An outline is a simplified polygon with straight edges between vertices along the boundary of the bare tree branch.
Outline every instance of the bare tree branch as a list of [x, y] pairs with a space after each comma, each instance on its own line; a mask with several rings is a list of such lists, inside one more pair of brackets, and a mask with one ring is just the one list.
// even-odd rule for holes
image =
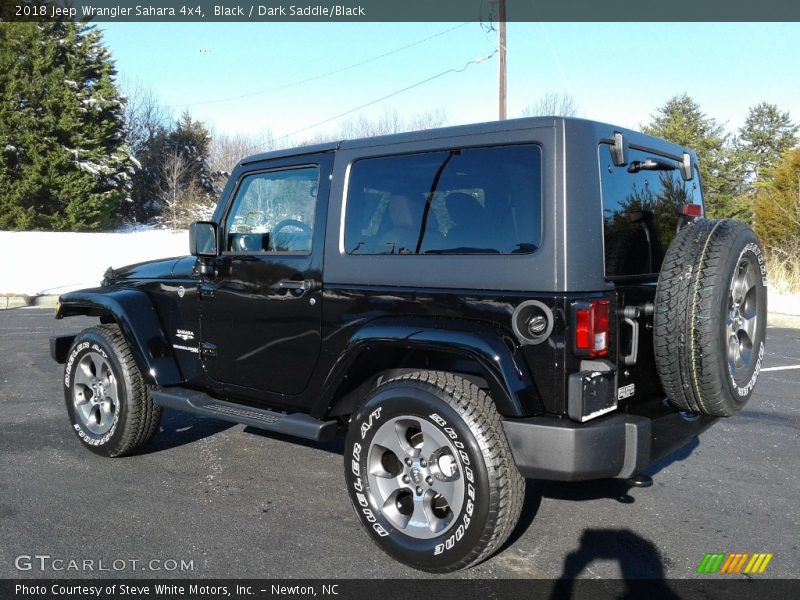
[[551, 92], [544, 95], [533, 104], [526, 106], [522, 112], [522, 117], [545, 116], [552, 116], [573, 117], [578, 115], [579, 108], [574, 99], [571, 95], [565, 92]]

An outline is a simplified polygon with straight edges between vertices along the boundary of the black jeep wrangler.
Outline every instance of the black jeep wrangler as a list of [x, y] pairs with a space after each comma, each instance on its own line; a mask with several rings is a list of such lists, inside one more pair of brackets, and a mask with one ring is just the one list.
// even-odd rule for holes
[[732, 220], [705, 220], [700, 177], [692, 151], [636, 132], [582, 119], [534, 118], [448, 128], [279, 151], [245, 158], [234, 170], [211, 221], [192, 224], [189, 256], [108, 270], [101, 287], [62, 295], [55, 317], [98, 316], [101, 324], [76, 335], [51, 339], [52, 357], [63, 364], [67, 413], [82, 444], [100, 455], [114, 457], [134, 453], [158, 431], [161, 406], [316, 440], [326, 440], [345, 430], [345, 481], [356, 512], [373, 540], [394, 558], [425, 571], [447, 572], [483, 561], [507, 539], [520, 514], [526, 478], [573, 480], [637, 476], [652, 462], [685, 444], [720, 417], [735, 415], [751, 396], [763, 359], [766, 322], [766, 271], [758, 240], [746, 225]]

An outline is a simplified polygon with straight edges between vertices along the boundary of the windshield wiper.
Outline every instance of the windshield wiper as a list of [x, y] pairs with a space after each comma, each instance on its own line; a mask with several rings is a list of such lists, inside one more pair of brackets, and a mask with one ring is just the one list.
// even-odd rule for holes
[[643, 161], [632, 161], [627, 170], [630, 173], [636, 173], [643, 170], [648, 171], [671, 171], [677, 169], [677, 165], [657, 159], [649, 158]]

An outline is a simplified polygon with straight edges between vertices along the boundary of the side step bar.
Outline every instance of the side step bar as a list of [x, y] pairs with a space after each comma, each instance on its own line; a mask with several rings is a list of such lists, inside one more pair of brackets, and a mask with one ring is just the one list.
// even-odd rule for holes
[[337, 428], [337, 420], [321, 421], [303, 413], [288, 414], [257, 408], [240, 405], [216, 399], [202, 392], [178, 387], [155, 389], [151, 393], [154, 401], [160, 406], [194, 414], [247, 425], [262, 429], [317, 441], [327, 441], [334, 438]]

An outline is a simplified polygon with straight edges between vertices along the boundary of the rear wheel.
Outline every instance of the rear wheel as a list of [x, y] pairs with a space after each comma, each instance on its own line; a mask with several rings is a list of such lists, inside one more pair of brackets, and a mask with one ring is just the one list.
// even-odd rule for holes
[[764, 354], [767, 303], [766, 272], [763, 255], [757, 236], [742, 222], [731, 220], [709, 221], [701, 220], [682, 229], [673, 241], [666, 255], [659, 279], [655, 303], [654, 332], [657, 369], [667, 396], [674, 405], [684, 410], [712, 416], [732, 416], [748, 402], [760, 371]]
[[507, 539], [519, 518], [524, 490], [524, 480], [516, 469], [494, 404], [489, 396], [471, 382], [452, 374], [439, 372], [416, 372], [388, 381], [373, 390], [351, 422], [345, 447], [345, 471], [349, 494], [359, 518], [374, 541], [393, 558], [419, 569], [434, 572], [448, 572], [477, 563], [489, 556]]
[[72, 427], [84, 446], [101, 456], [116, 457], [131, 454], [149, 441], [158, 429], [162, 409], [154, 403], [127, 344], [118, 327], [110, 324], [85, 330], [77, 336], [70, 350], [65, 367], [64, 380], [65, 401]]

